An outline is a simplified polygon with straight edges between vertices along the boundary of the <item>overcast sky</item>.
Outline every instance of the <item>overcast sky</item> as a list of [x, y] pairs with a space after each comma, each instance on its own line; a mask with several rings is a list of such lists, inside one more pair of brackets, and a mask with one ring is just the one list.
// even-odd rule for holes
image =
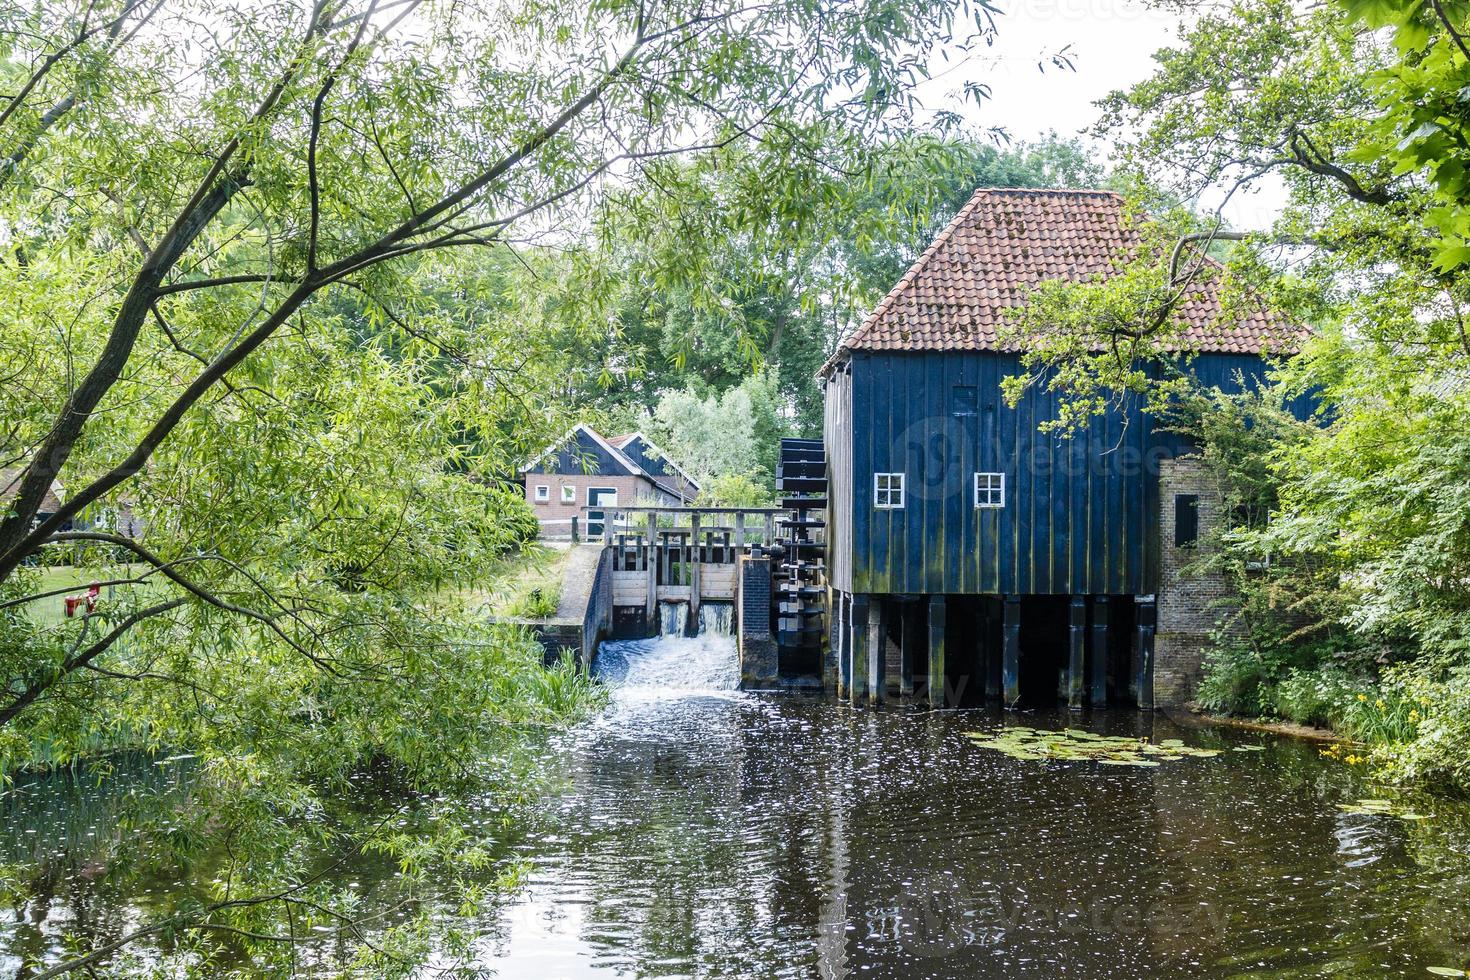
[[[1177, 42], [1180, 15], [1149, 7], [1135, 0], [1000, 0], [1005, 14], [997, 19], [998, 34], [994, 46], [931, 84], [938, 91], [955, 91], [967, 79], [989, 84], [994, 96], [981, 110], [965, 112], [977, 125], [1002, 127], [1016, 140], [1033, 140], [1053, 130], [1063, 137], [1079, 134], [1096, 120], [1098, 113], [1093, 103], [1115, 89], [1127, 88], [1153, 74], [1153, 52]], [[1238, 228], [1267, 228], [1285, 193], [1270, 185], [1259, 194], [1238, 196], [1225, 210], [1226, 221]], [[1044, 73], [1036, 65], [1067, 45], [1076, 71], [1061, 70], [1048, 64]], [[1201, 201], [1202, 205], [1213, 208], [1215, 201]]]
[[[1152, 53], [1174, 40], [1178, 17], [1130, 0], [1013, 0], [1002, 5], [1007, 12], [997, 19], [999, 34], [987, 60], [983, 54], [969, 69], [975, 77], [987, 79], [993, 90], [993, 98], [976, 117], [978, 122], [1005, 127], [1017, 139], [1033, 139], [1051, 129], [1068, 136], [1090, 125], [1098, 115], [1092, 103], [1112, 90], [1124, 88], [1147, 77], [1153, 71]], [[1071, 72], [1048, 64], [1044, 73], [1036, 65], [1064, 47], [1077, 69]]]

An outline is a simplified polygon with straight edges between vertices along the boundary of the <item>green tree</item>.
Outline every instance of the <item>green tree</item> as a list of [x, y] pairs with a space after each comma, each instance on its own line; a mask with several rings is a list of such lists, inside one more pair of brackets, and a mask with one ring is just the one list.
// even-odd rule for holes
[[[1289, 392], [1313, 392], [1323, 407], [1321, 423], [1307, 439], [1274, 445], [1270, 455], [1278, 500], [1267, 528], [1240, 538], [1243, 547], [1309, 563], [1326, 562], [1317, 581], [1334, 583], [1337, 621], [1355, 631], [1352, 643], [1378, 645], [1375, 682], [1384, 685], [1384, 709], [1422, 726], [1419, 733], [1342, 711], [1352, 730], [1401, 742], [1383, 751], [1395, 771], [1466, 788], [1462, 759], [1470, 728], [1470, 617], [1470, 531], [1464, 499], [1470, 338], [1464, 323], [1467, 298], [1461, 97], [1470, 69], [1462, 41], [1467, 8], [1461, 3], [1355, 2], [1303, 6], [1283, 0], [1234, 0], [1224, 5], [1193, 5], [1198, 15], [1177, 46], [1160, 53], [1153, 77], [1105, 100], [1098, 132], [1137, 134], [1119, 147], [1122, 166], [1185, 207], [1167, 214], [1140, 197], [1139, 211], [1156, 219], [1137, 260], [1110, 281], [1044, 287], [1016, 328], [1035, 338], [1024, 383], [1045, 377], [1064, 397], [1063, 426], [1084, 417], [1123, 389], [1141, 390], [1139, 366], [1188, 356], [1175, 310], [1201, 277], [1219, 277], [1234, 300], [1226, 319], [1249, 306], [1271, 305], [1315, 332], [1277, 376]], [[1208, 195], [1244, 200], [1267, 179], [1279, 181], [1288, 196], [1272, 227], [1251, 234], [1232, 230], [1198, 204]], [[1149, 388], [1158, 409], [1188, 392], [1177, 383]], [[1220, 268], [1203, 259], [1207, 253], [1226, 261]]]
[[[582, 378], [579, 401], [634, 412], [652, 409], [663, 392], [693, 386], [718, 392], [737, 386], [762, 364], [772, 371], [796, 432], [809, 436], [820, 434], [823, 401], [815, 375], [840, 340], [897, 281], [912, 262], [979, 186], [1097, 186], [1107, 178], [1076, 143], [1050, 138], [1032, 145], [999, 146], [981, 137], [904, 133], [870, 146], [833, 145], [826, 154], [830, 168], [803, 171], [806, 204], [793, 214], [784, 199], [797, 188], [748, 183], [745, 147], [722, 148], [686, 160], [659, 162], [653, 182], [624, 196], [582, 271], [568, 280], [579, 284], [584, 277], [614, 280], [615, 328], [591, 344], [578, 343], [569, 369]], [[704, 206], [671, 210], [664, 203], [672, 188]]]
[[[525, 531], [525, 506], [498, 478], [562, 421], [556, 336], [527, 326], [575, 308], [579, 336], [606, 331], [609, 284], [584, 281], [564, 308], [543, 277], [560, 266], [533, 253], [579, 241], [622, 198], [680, 156], [742, 145], [741, 178], [795, 215], [815, 207], [805, 193], [827, 150], [878, 138], [912, 118], [917, 70], [942, 46], [992, 31], [988, 3], [663, 2], [461, 4], [447, 0], [48, 1], [0, 10], [0, 206], [6, 239], [0, 277], [10, 310], [0, 334], [0, 461], [9, 473], [0, 531], [0, 769], [34, 760], [37, 745], [62, 763], [101, 743], [195, 754], [204, 785], [190, 826], [166, 837], [196, 856], [230, 843], [216, 899], [144, 927], [138, 935], [231, 936], [277, 968], [289, 963], [285, 916], [319, 924], [341, 913], [298, 876], [320, 849], [386, 848], [411, 868], [435, 858], [444, 881], [490, 862], [488, 849], [453, 823], [417, 840], [326, 817], [333, 794], [369, 768], [399, 790], [440, 790], [515, 770], [506, 746], [587, 703], [585, 694], [564, 698], [528, 640], [441, 609], [444, 586], [488, 574]], [[86, 574], [118, 589], [80, 618], [47, 622], [34, 611], [60, 597], [36, 567], [73, 558], [85, 545]], [[93, 526], [88, 517], [128, 507], [143, 531]], [[65, 488], [61, 508], [42, 512], [53, 483]], [[670, 213], [704, 206], [675, 192]]]

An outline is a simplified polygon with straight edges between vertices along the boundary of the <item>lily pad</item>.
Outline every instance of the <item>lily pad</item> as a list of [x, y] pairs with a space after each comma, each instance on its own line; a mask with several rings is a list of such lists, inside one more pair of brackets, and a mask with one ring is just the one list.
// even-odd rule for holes
[[1201, 749], [1186, 746], [1182, 739], [1167, 739], [1155, 744], [1143, 739], [1124, 736], [1109, 736], [1072, 728], [1050, 731], [1015, 725], [989, 732], [973, 731], [965, 733], [975, 744], [1013, 758], [1029, 761], [1097, 762], [1101, 764], [1150, 768], [1189, 757], [1210, 757], [1220, 754], [1219, 750]]
[[1394, 818], [1414, 822], [1429, 820], [1431, 816], [1410, 810], [1406, 807], [1390, 800], [1373, 798], [1375, 799], [1361, 799], [1351, 804], [1340, 804], [1336, 807], [1343, 812], [1358, 815], [1365, 815]]
[[1427, 968], [1428, 973], [1438, 976], [1451, 977], [1463, 977], [1470, 976], [1466, 971], [1448, 967], [1435, 966]]

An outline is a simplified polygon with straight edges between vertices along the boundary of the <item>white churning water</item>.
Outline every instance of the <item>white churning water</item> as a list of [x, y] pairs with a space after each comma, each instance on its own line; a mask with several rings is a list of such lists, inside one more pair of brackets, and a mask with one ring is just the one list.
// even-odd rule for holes
[[[600, 644], [596, 665], [597, 674], [620, 691], [648, 693], [657, 692], [678, 696], [695, 693], [736, 691], [739, 687], [739, 666], [735, 640], [730, 634], [730, 606], [706, 605], [700, 609], [700, 635], [688, 638], [671, 629], [661, 636], [643, 640], [610, 641]], [[686, 623], [687, 604], [668, 604], [661, 610], [663, 625], [676, 629]]]
[[[707, 602], [700, 605], [696, 635], [718, 634], [727, 636], [733, 634], [733, 604], [726, 602]], [[661, 636], [680, 637], [685, 636], [688, 630], [689, 608], [687, 602], [664, 601], [659, 605], [659, 631]]]

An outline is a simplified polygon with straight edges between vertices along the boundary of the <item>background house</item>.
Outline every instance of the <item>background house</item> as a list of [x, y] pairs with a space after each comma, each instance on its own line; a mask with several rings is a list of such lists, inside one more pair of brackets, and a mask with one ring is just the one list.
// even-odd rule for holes
[[[18, 492], [20, 483], [24, 473], [24, 466], [0, 469], [0, 512], [4, 511]], [[63, 502], [63, 490], [59, 482], [53, 481], [43, 498], [36, 520], [44, 520], [59, 510]]]
[[[829, 563], [839, 676], [864, 685], [884, 670], [889, 628], [909, 648], [926, 638], [931, 700], [945, 700], [938, 683], [947, 677], [955, 696], [1054, 701], [1059, 688], [1070, 701], [1180, 702], [1190, 695], [1224, 590], [1224, 583], [1183, 573], [1221, 509], [1214, 489], [1182, 437], [1159, 430], [1135, 399], [1113, 407], [1070, 440], [1042, 433], [1037, 426], [1057, 414], [1057, 396], [1040, 384], [1029, 387], [1015, 409], [1001, 399], [1001, 379], [1021, 372], [1018, 353], [998, 337], [1010, 308], [1024, 305], [1028, 288], [1048, 279], [1088, 279], [1121, 265], [1140, 241], [1117, 194], [1099, 191], [980, 190], [825, 366], [825, 440], [830, 480]], [[1264, 355], [1290, 347], [1299, 330], [1262, 310], [1221, 325], [1221, 299], [1208, 281], [1180, 305], [1195, 356], [1181, 364], [1203, 383], [1229, 391], [1258, 383], [1266, 370]], [[1138, 649], [1139, 630], [1157, 619], [1156, 649]]]
[[524, 468], [521, 473], [527, 499], [541, 525], [543, 537], [569, 537], [573, 518], [582, 518], [585, 533], [600, 534], [600, 510], [584, 514], [582, 507], [607, 508], [645, 504], [672, 506], [693, 503], [700, 486], [641, 433], [631, 433], [610, 441], [585, 424], [578, 425]]

